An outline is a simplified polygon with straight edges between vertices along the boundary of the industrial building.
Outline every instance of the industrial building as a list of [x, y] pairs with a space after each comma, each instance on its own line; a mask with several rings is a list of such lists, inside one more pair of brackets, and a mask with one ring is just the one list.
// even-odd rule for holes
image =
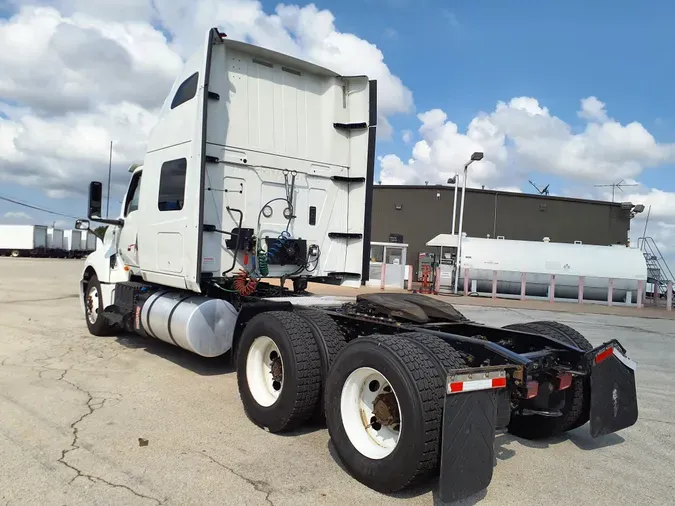
[[[470, 237], [536, 241], [541, 241], [548, 237], [551, 242], [575, 243], [603, 245], [628, 244], [633, 205], [571, 198], [467, 188], [463, 221], [463, 231]], [[438, 249], [425, 244], [440, 233], [452, 233], [454, 186], [397, 186], [375, 185], [373, 193], [371, 241], [386, 243], [394, 242], [407, 244], [407, 263], [413, 265], [415, 278], [419, 278], [417, 258], [424, 252], [436, 253]], [[457, 200], [457, 217], [456, 234], [458, 229], [461, 188]]]

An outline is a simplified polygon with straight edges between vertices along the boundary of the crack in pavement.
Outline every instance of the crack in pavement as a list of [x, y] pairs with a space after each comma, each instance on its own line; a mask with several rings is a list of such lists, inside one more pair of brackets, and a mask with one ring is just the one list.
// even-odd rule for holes
[[250, 479], [224, 464], [215, 459], [203, 451], [202, 453], [194, 452], [198, 455], [205, 457], [217, 465], [225, 469], [234, 475], [250, 484], [258, 492], [266, 494], [265, 497], [265, 501], [273, 506], [275, 505], [269, 497], [274, 490], [267, 482], [260, 480], [254, 480]]
[[68, 295], [51, 298], [31, 299], [20, 299], [16, 300], [0, 301], [0, 305], [3, 304], [27, 303], [36, 302], [49, 302], [62, 300], [74, 298], [78, 298], [80, 294], [72, 294]]
[[662, 423], [670, 425], [675, 425], [675, 422], [671, 421], [648, 418], [642, 417], [639, 419], [642, 421], [646, 421]]
[[100, 477], [85, 473], [74, 465], [66, 461], [67, 454], [80, 448], [79, 443], [79, 428], [76, 426], [97, 410], [103, 407], [108, 399], [104, 399], [98, 402], [93, 401], [98, 398], [94, 396], [88, 391], [83, 389], [78, 385], [63, 378], [69, 370], [65, 370], [59, 379], [67, 383], [89, 397], [87, 398], [86, 406], [89, 410], [69, 425], [72, 432], [73, 438], [69, 448], [61, 450], [61, 457], [56, 461], [77, 473], [68, 483], [70, 485], [78, 478], [85, 478], [94, 483], [99, 482], [114, 488], [120, 488], [124, 489], [138, 497], [152, 501], [160, 505], [165, 502], [154, 497], [145, 495], [124, 484], [115, 483]]

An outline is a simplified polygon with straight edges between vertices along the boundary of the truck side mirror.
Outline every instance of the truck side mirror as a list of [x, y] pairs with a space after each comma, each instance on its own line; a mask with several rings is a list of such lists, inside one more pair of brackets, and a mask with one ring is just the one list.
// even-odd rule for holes
[[87, 220], [77, 219], [75, 225], [75, 229], [80, 230], [89, 230], [90, 226], [90, 224], [89, 220]]
[[89, 186], [89, 205], [88, 218], [93, 219], [97, 218], [101, 218], [102, 198], [102, 183], [97, 181], [92, 181]]
[[[89, 194], [88, 213], [87, 217], [91, 220], [97, 222], [121, 226], [124, 222], [120, 219], [105, 219], [101, 217], [102, 201], [102, 183], [97, 181], [92, 181], [89, 186]], [[89, 220], [78, 220], [76, 223], [76, 229], [85, 230], [89, 230]], [[83, 227], [85, 221], [86, 221], [86, 228], [79, 228], [77, 225], [79, 222]]]

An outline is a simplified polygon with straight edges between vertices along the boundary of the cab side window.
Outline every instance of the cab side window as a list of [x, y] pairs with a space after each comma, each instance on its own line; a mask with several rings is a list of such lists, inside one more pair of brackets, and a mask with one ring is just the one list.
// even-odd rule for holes
[[186, 158], [174, 159], [163, 163], [160, 172], [158, 203], [158, 207], [159, 211], [172, 211], [181, 210], [184, 204], [187, 163]]
[[192, 75], [185, 80], [178, 88], [174, 97], [171, 104], [171, 110], [190, 100], [196, 95], [199, 75], [198, 72]]
[[141, 177], [142, 173], [137, 173], [139, 174], [134, 175], [130, 184], [129, 190], [125, 207], [125, 211], [124, 215], [126, 216], [130, 213], [137, 210], [139, 205], [140, 185]]

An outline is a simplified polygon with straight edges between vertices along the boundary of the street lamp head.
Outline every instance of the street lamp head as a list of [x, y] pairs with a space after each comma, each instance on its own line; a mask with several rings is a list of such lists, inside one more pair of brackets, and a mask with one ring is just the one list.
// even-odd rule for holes
[[454, 184], [456, 179], [456, 176], [451, 176], [453, 177], [448, 178], [447, 183], [448, 184]]
[[483, 159], [484, 155], [484, 153], [482, 152], [474, 152], [471, 156], [471, 161], [479, 161]]

